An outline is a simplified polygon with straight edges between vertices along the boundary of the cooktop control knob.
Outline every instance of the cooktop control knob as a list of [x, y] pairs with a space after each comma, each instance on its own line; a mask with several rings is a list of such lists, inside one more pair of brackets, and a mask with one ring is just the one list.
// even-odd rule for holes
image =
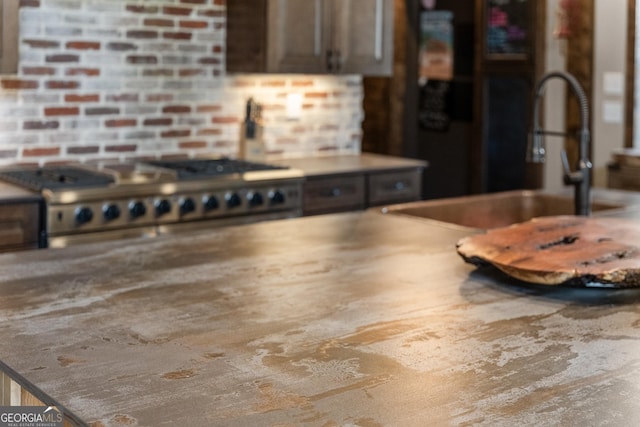
[[204, 210], [208, 212], [208, 211], [212, 211], [218, 208], [219, 204], [217, 198], [214, 196], [204, 196], [203, 198], [203, 202]]
[[156, 216], [159, 217], [169, 213], [171, 210], [171, 203], [169, 200], [165, 199], [160, 199], [155, 202], [155, 206]]
[[107, 221], [111, 221], [116, 219], [120, 217], [121, 212], [119, 207], [115, 204], [105, 204], [103, 207], [103, 218]]
[[136, 218], [143, 216], [146, 214], [146, 207], [143, 202], [138, 201], [134, 201], [129, 204], [129, 210], [131, 218], [135, 219]]
[[234, 208], [239, 206], [242, 204], [242, 200], [238, 194], [236, 193], [227, 193], [225, 196], [226, 203], [228, 208]]
[[93, 218], [93, 213], [91, 209], [87, 207], [78, 207], [75, 211], [75, 220], [78, 225], [81, 225], [90, 222]]
[[247, 194], [247, 200], [250, 206], [255, 207], [259, 206], [263, 204], [263, 196], [258, 192], [250, 192], [248, 193]]
[[271, 191], [270, 191], [268, 196], [271, 204], [275, 205], [284, 203], [286, 199], [284, 193], [280, 190], [273, 190]]
[[180, 201], [180, 213], [183, 215], [193, 212], [196, 210], [196, 206], [195, 201], [191, 198], [186, 198]]

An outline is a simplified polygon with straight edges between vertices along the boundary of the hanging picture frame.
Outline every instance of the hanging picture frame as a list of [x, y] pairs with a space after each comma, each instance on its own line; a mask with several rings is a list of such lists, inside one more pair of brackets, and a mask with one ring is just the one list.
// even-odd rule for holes
[[420, 15], [420, 35], [419, 58], [419, 83], [422, 87], [429, 80], [436, 80], [449, 81], [453, 78], [454, 68], [453, 58], [454, 40], [453, 15], [452, 11], [438, 10], [423, 11]]
[[533, 2], [529, 0], [485, 0], [484, 4], [485, 22], [485, 34], [484, 47], [486, 59], [527, 60], [531, 54], [533, 35], [530, 16], [533, 12]]

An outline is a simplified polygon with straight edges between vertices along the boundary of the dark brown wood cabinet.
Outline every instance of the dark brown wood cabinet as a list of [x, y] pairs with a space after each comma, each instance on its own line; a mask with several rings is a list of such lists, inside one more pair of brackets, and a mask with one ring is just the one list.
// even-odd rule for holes
[[227, 3], [227, 72], [311, 73], [321, 74], [332, 73], [375, 75], [391, 75], [393, 58], [393, 25], [394, 5], [393, 0], [317, 0], [311, 1], [289, 0], [235, 0]]
[[[362, 144], [364, 151], [405, 156], [428, 160], [430, 165], [423, 175], [423, 198], [428, 199], [459, 196], [521, 187], [529, 175], [525, 170], [525, 154], [534, 83], [544, 70], [546, 3], [532, 0], [520, 1], [477, 0], [466, 2], [451, 0], [428, 2], [396, 0], [395, 53], [394, 76], [390, 78], [363, 78], [365, 115]], [[444, 77], [425, 79], [420, 67], [425, 38], [434, 25], [423, 27], [423, 22], [439, 22], [450, 30], [453, 73], [448, 80]], [[519, 25], [514, 34], [513, 46], [508, 46], [502, 26], [506, 19]], [[568, 70], [578, 61], [572, 59], [568, 64]], [[443, 119], [439, 123], [428, 120], [434, 117]], [[591, 57], [583, 50], [583, 59]]]
[[303, 215], [309, 215], [360, 210], [376, 206], [420, 200], [422, 192], [422, 174], [428, 163], [419, 160], [366, 153], [358, 155], [340, 155], [334, 156], [285, 159], [275, 162], [304, 171], [306, 177], [303, 189]]
[[0, 252], [4, 252], [25, 249], [37, 248], [39, 236], [39, 219], [40, 209], [38, 203], [22, 203], [14, 204], [0, 205]]
[[34, 249], [41, 246], [41, 235], [43, 230], [42, 217], [42, 210], [43, 202], [39, 196], [5, 183], [0, 183], [0, 253], [28, 249]]
[[422, 171], [415, 168], [405, 170], [401, 170], [386, 172], [371, 173], [367, 175], [367, 201], [369, 206], [375, 206], [394, 203], [401, 203], [411, 201], [420, 200], [421, 196], [421, 183]]
[[543, 72], [544, 65], [543, 52], [545, 29], [545, 8], [543, 4], [530, 0], [482, 0], [476, 2], [476, 18], [480, 24], [476, 28], [477, 57], [475, 63], [475, 94], [474, 135], [482, 135], [478, 143], [471, 145], [471, 190], [475, 193], [502, 191], [524, 188], [532, 179], [526, 175], [531, 170], [526, 167], [526, 152], [533, 108], [533, 92], [536, 80]]
[[354, 210], [360, 210], [366, 208], [366, 195], [365, 178], [364, 174], [353, 174], [355, 175], [339, 176], [330, 175], [308, 178], [304, 184], [303, 203], [303, 214], [307, 215]]
[[5, 74], [13, 74], [17, 73], [18, 59], [19, 17], [19, 12], [20, 0], [3, 0], [0, 3], [0, 73]]
[[345, 175], [337, 174], [309, 177], [304, 184], [303, 207], [304, 215], [360, 210], [370, 207], [421, 200], [421, 182], [422, 170], [418, 168], [410, 168], [383, 172], [362, 171]]

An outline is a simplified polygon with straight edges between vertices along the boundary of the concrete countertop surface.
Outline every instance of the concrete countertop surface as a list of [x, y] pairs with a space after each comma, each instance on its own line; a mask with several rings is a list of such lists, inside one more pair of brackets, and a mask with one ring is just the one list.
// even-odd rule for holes
[[40, 194], [36, 192], [29, 191], [12, 184], [0, 181], [0, 204], [21, 203], [36, 202], [41, 200], [42, 198]]
[[391, 171], [415, 168], [425, 168], [429, 165], [427, 161], [415, 159], [370, 153], [363, 153], [355, 155], [332, 155], [296, 158], [276, 159], [268, 161], [272, 164], [286, 166], [303, 171], [306, 177], [310, 177], [337, 174], [345, 174], [379, 172]]
[[473, 231], [452, 229], [409, 218], [368, 211], [273, 221], [193, 233], [0, 255], [0, 366], [36, 396], [63, 407], [70, 420], [95, 426], [256, 426], [593, 425], [634, 425], [640, 421], [640, 296], [639, 290], [575, 289], [526, 285], [489, 269], [477, 270], [456, 255], [455, 242]]

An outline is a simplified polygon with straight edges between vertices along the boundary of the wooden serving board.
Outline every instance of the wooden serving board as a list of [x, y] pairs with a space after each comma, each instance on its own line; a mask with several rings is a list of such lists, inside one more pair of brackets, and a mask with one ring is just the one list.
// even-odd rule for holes
[[560, 285], [587, 286], [596, 285], [614, 287], [640, 287], [640, 222], [614, 218], [597, 218], [573, 216], [552, 216], [539, 218], [506, 227], [490, 230], [483, 234], [469, 236], [460, 240], [457, 245], [457, 252], [467, 262], [477, 265], [492, 265], [514, 278], [528, 282], [547, 285]]

